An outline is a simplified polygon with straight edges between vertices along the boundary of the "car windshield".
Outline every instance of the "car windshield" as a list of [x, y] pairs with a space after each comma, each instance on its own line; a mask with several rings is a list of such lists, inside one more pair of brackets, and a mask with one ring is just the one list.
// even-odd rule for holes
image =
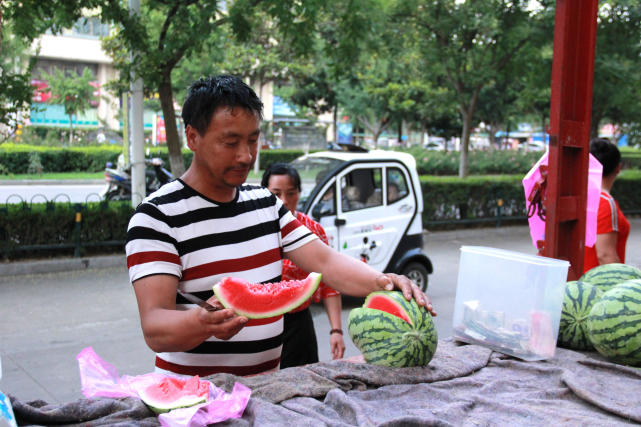
[[302, 192], [298, 203], [298, 207], [301, 208], [305, 203], [315, 186], [322, 181], [329, 171], [333, 170], [340, 164], [345, 161], [332, 158], [320, 157], [310, 157], [304, 156], [293, 161], [291, 164], [296, 168], [300, 175], [301, 179]]

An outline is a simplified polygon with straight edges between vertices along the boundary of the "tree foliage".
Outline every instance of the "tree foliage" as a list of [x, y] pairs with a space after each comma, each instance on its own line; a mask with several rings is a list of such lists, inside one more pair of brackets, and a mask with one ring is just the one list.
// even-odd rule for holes
[[90, 108], [93, 97], [94, 87], [89, 83], [95, 78], [88, 68], [84, 68], [81, 75], [72, 75], [66, 74], [60, 70], [56, 70], [51, 74], [45, 74], [44, 76], [48, 83], [52, 96], [48, 102], [52, 104], [62, 105], [66, 114], [69, 118], [70, 131], [69, 132], [69, 144], [71, 145], [73, 141], [73, 116], [77, 116]]
[[528, 1], [485, 0], [467, 1], [445, 0], [404, 0], [397, 3], [395, 15], [398, 23], [407, 22], [407, 27], [422, 42], [418, 51], [426, 64], [438, 62], [443, 71], [444, 82], [455, 92], [457, 102], [463, 125], [461, 141], [461, 162], [459, 171], [461, 178], [467, 175], [467, 157], [470, 135], [475, 122], [475, 117], [481, 90], [494, 80], [496, 75], [507, 67], [522, 50], [527, 49], [537, 28], [533, 12], [528, 11]]
[[[622, 0], [610, 0], [600, 3], [597, 25], [597, 41], [594, 70], [593, 101], [591, 127], [591, 136], [598, 136], [598, 130], [605, 119], [625, 129], [631, 130], [635, 128], [634, 124], [641, 122], [639, 114], [641, 110], [641, 75], [639, 71], [641, 67], [641, 5], [638, 1]], [[631, 142], [641, 143], [633, 138]], [[637, 136], [634, 131], [631, 136]]]

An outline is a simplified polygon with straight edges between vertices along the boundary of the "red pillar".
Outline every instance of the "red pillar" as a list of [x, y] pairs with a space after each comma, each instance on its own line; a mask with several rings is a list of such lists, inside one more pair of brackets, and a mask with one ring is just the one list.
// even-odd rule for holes
[[542, 255], [570, 261], [569, 280], [574, 280], [582, 275], [585, 239], [588, 163], [594, 59], [596, 39], [596, 23], [598, 0], [557, 0], [556, 9], [552, 74], [551, 86], [549, 164], [547, 188], [545, 245]]

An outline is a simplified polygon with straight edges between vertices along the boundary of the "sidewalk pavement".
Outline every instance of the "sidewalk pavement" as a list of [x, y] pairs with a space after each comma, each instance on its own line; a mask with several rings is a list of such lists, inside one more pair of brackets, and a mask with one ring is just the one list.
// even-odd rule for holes
[[86, 257], [69, 257], [50, 259], [44, 259], [6, 262], [0, 263], [0, 276], [11, 276], [27, 274], [36, 274], [53, 273], [93, 269], [100, 269], [126, 266], [125, 255], [124, 254], [109, 255]]

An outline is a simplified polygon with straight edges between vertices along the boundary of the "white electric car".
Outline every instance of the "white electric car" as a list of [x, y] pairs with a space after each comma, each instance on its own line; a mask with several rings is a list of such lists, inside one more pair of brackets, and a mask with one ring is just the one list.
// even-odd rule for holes
[[428, 277], [433, 271], [431, 260], [423, 253], [423, 233], [422, 220], [423, 200], [415, 159], [408, 153], [378, 150], [368, 151], [363, 150], [359, 152], [341, 151], [324, 151], [305, 155], [292, 162], [301, 175], [303, 190], [297, 209], [318, 221], [326, 231], [330, 246], [343, 253], [366, 262], [378, 271], [405, 274], [425, 291], [428, 284]]

